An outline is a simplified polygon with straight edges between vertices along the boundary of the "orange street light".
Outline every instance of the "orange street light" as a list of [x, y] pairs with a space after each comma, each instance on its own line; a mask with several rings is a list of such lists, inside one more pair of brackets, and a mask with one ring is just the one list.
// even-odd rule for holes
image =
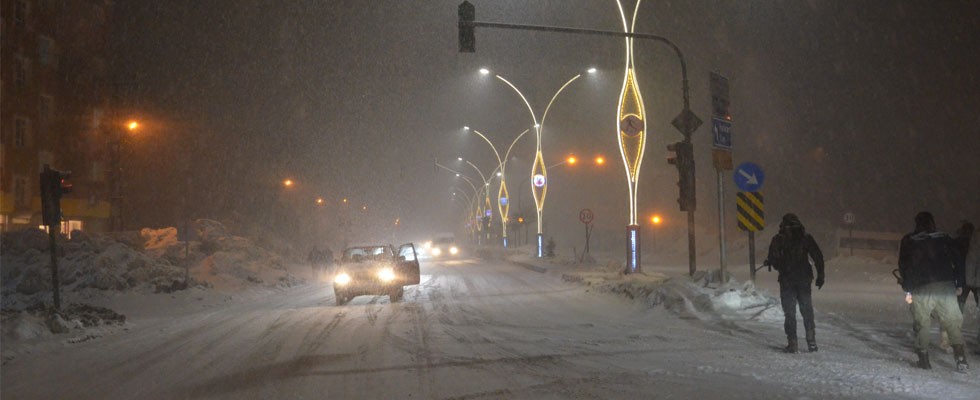
[[595, 163], [598, 165], [602, 165], [606, 162], [605, 161], [604, 157], [600, 156], [597, 156], [595, 159]]
[[568, 164], [574, 164], [578, 161], [576, 157], [572, 156], [568, 156], [566, 160]]
[[323, 198], [318, 197], [316, 200], [316, 204], [321, 205], [325, 202], [324, 201]]
[[283, 185], [287, 187], [290, 187], [294, 185], [294, 181], [290, 179], [286, 179], [283, 181]]
[[651, 223], [655, 225], [659, 225], [662, 221], [661, 217], [658, 215], [653, 215], [650, 219]]
[[138, 121], [134, 120], [129, 120], [126, 124], [127, 129], [130, 131], [134, 131], [140, 127], [140, 125]]

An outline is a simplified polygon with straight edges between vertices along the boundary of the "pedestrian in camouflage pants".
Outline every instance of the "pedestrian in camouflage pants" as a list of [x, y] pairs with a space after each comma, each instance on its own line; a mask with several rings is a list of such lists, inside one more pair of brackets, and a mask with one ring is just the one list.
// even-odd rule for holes
[[937, 232], [932, 214], [927, 212], [921, 212], [915, 216], [916, 229], [902, 238], [899, 254], [899, 268], [901, 275], [901, 284], [906, 293], [906, 300], [909, 304], [913, 319], [913, 329], [916, 337], [914, 347], [918, 359], [917, 366], [924, 369], [931, 369], [928, 353], [930, 338], [931, 315], [935, 314], [943, 327], [948, 333], [958, 371], [965, 372], [968, 368], [961, 329], [963, 319], [956, 297], [961, 294], [965, 279], [963, 260], [959, 255], [952, 239], [944, 233]]

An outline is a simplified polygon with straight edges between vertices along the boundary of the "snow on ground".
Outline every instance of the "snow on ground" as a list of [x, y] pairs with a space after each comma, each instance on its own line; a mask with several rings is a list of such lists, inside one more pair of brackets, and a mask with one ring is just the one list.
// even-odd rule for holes
[[2, 334], [4, 362], [46, 340], [55, 339], [70, 343], [91, 339], [114, 329], [124, 329], [127, 314], [137, 313], [142, 316], [173, 312], [189, 304], [219, 304], [231, 298], [231, 293], [246, 293], [250, 290], [290, 287], [303, 281], [286, 268], [292, 262], [282, 255], [258, 245], [251, 239], [233, 235], [218, 221], [198, 220], [193, 224], [197, 238], [189, 242], [179, 242], [176, 228], [143, 229], [137, 234], [115, 236], [93, 235], [76, 231], [70, 240], [58, 239], [59, 256], [58, 261], [62, 310], [56, 313], [53, 308], [49, 245], [49, 236], [40, 230], [25, 230], [3, 233], [0, 257], [0, 289], [2, 309]]

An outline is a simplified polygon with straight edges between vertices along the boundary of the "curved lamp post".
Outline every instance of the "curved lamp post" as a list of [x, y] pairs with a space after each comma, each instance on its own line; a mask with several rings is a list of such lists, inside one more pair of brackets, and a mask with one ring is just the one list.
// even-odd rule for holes
[[[499, 153], [491, 141], [483, 134], [475, 129], [471, 130], [484, 140], [492, 149], [498, 161], [497, 173], [500, 178], [500, 184], [498, 192], [498, 209], [501, 217], [502, 231], [502, 243], [504, 248], [508, 247], [507, 226], [509, 219], [509, 208], [510, 204], [509, 195], [506, 184], [506, 163], [509, 158], [509, 154], [515, 145], [530, 129], [526, 129], [514, 139], [506, 151], [505, 156], [501, 159]], [[463, 129], [469, 131], [469, 126]]]
[[[537, 257], [543, 257], [543, 223], [542, 219], [543, 209], [547, 192], [547, 169], [543, 160], [541, 144], [541, 134], [546, 117], [550, 108], [557, 97], [567, 86], [579, 78], [582, 74], [577, 74], [564, 83], [552, 97], [545, 109], [539, 122], [535, 114], [533, 109], [521, 91], [508, 80], [495, 73], [495, 77], [506, 84], [514, 90], [524, 102], [528, 109], [533, 121], [536, 135], [536, 150], [535, 159], [532, 165], [531, 177], [532, 185], [532, 193], [536, 204], [537, 222]], [[488, 74], [491, 72], [486, 69], [480, 69], [481, 74]], [[594, 69], [590, 69], [588, 73], [594, 73]]]

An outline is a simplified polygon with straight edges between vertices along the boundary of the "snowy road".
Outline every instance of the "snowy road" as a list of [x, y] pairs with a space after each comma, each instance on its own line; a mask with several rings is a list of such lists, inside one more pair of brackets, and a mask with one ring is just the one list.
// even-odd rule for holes
[[407, 291], [403, 302], [391, 304], [386, 297], [361, 296], [344, 307], [336, 307], [327, 285], [310, 284], [201, 311], [131, 321], [130, 329], [93, 340], [38, 350], [3, 367], [2, 398], [98, 399], [135, 398], [195, 399], [202, 398], [390, 399], [571, 398], [675, 398], [679, 399], [822, 398], [889, 399], [917, 398], [972, 399], [980, 398], [980, 377], [975, 368], [968, 375], [952, 374], [949, 357], [939, 353], [932, 372], [910, 368], [906, 325], [881, 323], [858, 324], [836, 313], [818, 313], [821, 353], [789, 355], [780, 353], [781, 325], [773, 322], [711, 321], [681, 318], [661, 308], [652, 309], [613, 295], [590, 293], [583, 287], [504, 262], [457, 261], [423, 263], [422, 284]]

